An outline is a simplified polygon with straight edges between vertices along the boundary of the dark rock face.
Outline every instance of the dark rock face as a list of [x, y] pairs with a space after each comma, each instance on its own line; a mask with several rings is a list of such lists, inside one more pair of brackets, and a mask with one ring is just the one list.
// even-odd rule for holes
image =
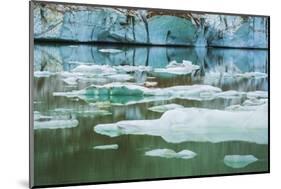
[[34, 38], [48, 40], [61, 40], [83, 42], [118, 42], [159, 45], [175, 45], [198, 46], [214, 46], [227, 47], [250, 48], [267, 48], [268, 34], [268, 17], [238, 16], [207, 14], [203, 14], [187, 12], [180, 12], [136, 9], [78, 6], [53, 4], [35, 3], [34, 8]]

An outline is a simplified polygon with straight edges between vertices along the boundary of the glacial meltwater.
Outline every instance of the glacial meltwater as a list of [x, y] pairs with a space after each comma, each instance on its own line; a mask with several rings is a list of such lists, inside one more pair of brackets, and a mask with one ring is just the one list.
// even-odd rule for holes
[[169, 47], [85, 45], [72, 44], [56, 45], [48, 43], [37, 43], [34, 47], [34, 100], [33, 104], [34, 116], [34, 151], [35, 185], [62, 184], [160, 178], [258, 172], [268, 171], [268, 50], [206, 48]]

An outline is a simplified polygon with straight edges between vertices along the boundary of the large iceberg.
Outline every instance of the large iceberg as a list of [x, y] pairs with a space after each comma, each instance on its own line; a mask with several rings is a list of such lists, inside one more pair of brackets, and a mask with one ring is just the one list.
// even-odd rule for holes
[[151, 120], [132, 120], [120, 121], [115, 123], [105, 124], [99, 124], [94, 127], [94, 132], [112, 137], [123, 135], [144, 135], [161, 136], [166, 141], [170, 143], [179, 143], [187, 141], [206, 142], [240, 141], [245, 141], [263, 144], [268, 144], [268, 128], [267, 105], [266, 103], [253, 111], [230, 111], [210, 109], [192, 108], [184, 108], [166, 111], [159, 119]]

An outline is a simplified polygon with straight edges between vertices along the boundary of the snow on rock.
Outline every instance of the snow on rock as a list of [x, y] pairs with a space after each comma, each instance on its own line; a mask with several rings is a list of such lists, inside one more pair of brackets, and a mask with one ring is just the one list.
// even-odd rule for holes
[[179, 108], [183, 108], [184, 106], [176, 104], [167, 104], [163, 105], [155, 106], [148, 108], [150, 111], [158, 112], [162, 113], [167, 111], [170, 110], [176, 109]]
[[197, 155], [196, 153], [189, 150], [183, 150], [179, 152], [178, 153], [173, 150], [169, 149], [156, 149], [149, 151], [145, 152], [145, 155], [148, 156], [157, 157], [170, 158], [174, 158], [189, 159], [193, 158]]
[[107, 150], [111, 149], [115, 150], [119, 148], [118, 144], [112, 144], [108, 145], [104, 145], [94, 146], [93, 149], [103, 150]]
[[196, 108], [183, 108], [166, 111], [159, 119], [151, 120], [132, 120], [120, 121], [115, 123], [105, 124], [99, 124], [94, 127], [94, 132], [112, 137], [114, 137], [121, 135], [142, 135], [161, 136], [166, 142], [173, 143], [179, 143], [188, 141], [205, 142], [241, 141], [245, 141], [263, 144], [268, 144], [268, 128], [267, 106], [265, 106], [254, 111], [231, 111]]
[[249, 165], [250, 164], [255, 162], [259, 160], [254, 156], [252, 155], [226, 155], [224, 158], [224, 164], [229, 167], [234, 168], [243, 168]]

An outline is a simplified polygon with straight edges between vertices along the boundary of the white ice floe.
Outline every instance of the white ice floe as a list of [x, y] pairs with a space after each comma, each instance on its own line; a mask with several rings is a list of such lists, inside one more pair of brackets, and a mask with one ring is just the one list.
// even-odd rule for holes
[[69, 85], [77, 85], [77, 82], [78, 78], [74, 77], [70, 77], [63, 79], [64, 82]]
[[196, 70], [199, 70], [200, 68], [200, 66], [192, 64], [192, 62], [185, 60], [184, 59], [182, 63], [177, 63], [176, 61], [172, 61], [164, 68], [157, 68], [153, 70], [153, 73], [164, 74], [181, 75], [186, 75], [191, 73]]
[[52, 120], [42, 121], [34, 121], [34, 129], [55, 129], [72, 128], [78, 126], [79, 123], [78, 120], [74, 119], [50, 119]]
[[[120, 96], [125, 97], [131, 97], [126, 99], [122, 102], [119, 103], [128, 105], [131, 104], [148, 102], [162, 100], [169, 100], [178, 98], [181, 99], [202, 101], [205, 100], [212, 100], [217, 98], [230, 99], [240, 98], [248, 96], [249, 97], [260, 95], [255, 92], [248, 92], [248, 93], [236, 91], [223, 91], [219, 88], [208, 85], [190, 85], [176, 86], [165, 88], [150, 88], [142, 86], [132, 83], [126, 83], [114, 82], [109, 84], [101, 85], [92, 85], [86, 88], [85, 89], [67, 92], [56, 92], [52, 95], [56, 96], [77, 97], [87, 101], [94, 99], [97, 101], [104, 101], [104, 99], [109, 100], [116, 99], [118, 98], [111, 98]], [[257, 92], [261, 94], [261, 91]], [[115, 103], [112, 101], [113, 105]]]
[[224, 164], [228, 166], [228, 167], [235, 168], [243, 168], [249, 165], [250, 164], [255, 162], [259, 160], [254, 156], [252, 155], [226, 155], [224, 158]]
[[104, 145], [94, 146], [93, 149], [103, 150], [107, 150], [111, 149], [115, 150], [119, 148], [118, 144], [112, 144], [108, 145]]
[[171, 110], [168, 111], [163, 114], [160, 119], [150, 120], [132, 120], [120, 121], [116, 123], [104, 124], [99, 124], [94, 127], [94, 132], [112, 137], [114, 137], [121, 135], [142, 135], [161, 136], [166, 142], [173, 143], [179, 143], [187, 141], [206, 142], [238, 141], [245, 141], [263, 144], [267, 144], [268, 140], [268, 128], [267, 106], [263, 106], [256, 111], [229, 111], [209, 109], [193, 108], [183, 108]]
[[71, 71], [73, 72], [87, 74], [96, 75], [94, 74], [105, 75], [116, 74], [116, 70], [110, 66], [108, 65], [80, 65], [78, 66]]
[[39, 112], [38, 111], [34, 111], [33, 114], [33, 119], [34, 121], [43, 120], [48, 120], [52, 119], [52, 116], [47, 116], [43, 115]]
[[53, 75], [54, 75], [56, 74], [48, 71], [35, 71], [34, 73], [34, 77], [38, 78], [49, 77]]
[[253, 92], [248, 92], [247, 94], [247, 98], [268, 98], [268, 91], [251, 91]]
[[162, 113], [167, 111], [170, 110], [176, 109], [179, 108], [183, 108], [184, 106], [176, 104], [167, 104], [163, 105], [155, 106], [148, 108], [150, 111], [158, 112]]
[[169, 149], [156, 149], [149, 151], [145, 152], [145, 155], [148, 156], [156, 157], [171, 158], [189, 159], [193, 158], [197, 155], [196, 153], [189, 150], [183, 150], [179, 152], [178, 153], [173, 150]]
[[141, 66], [124, 65], [117, 65], [119, 66], [114, 66], [115, 69], [119, 72], [128, 72], [126, 73], [139, 71], [142, 72], [148, 72], [152, 71], [152, 67], [148, 66], [143, 66], [139, 65]]
[[247, 100], [246, 99], [243, 103], [243, 106], [258, 106], [266, 103], [269, 101], [266, 99], [259, 99], [255, 98], [251, 98]]
[[100, 52], [107, 53], [117, 53], [124, 52], [122, 50], [118, 49], [99, 49]]
[[79, 108], [75, 109], [67, 108], [57, 108], [53, 110], [53, 112], [62, 113], [60, 114], [70, 113], [72, 115], [79, 115], [81, 117], [89, 117], [102, 116], [111, 115], [112, 113], [106, 110], [103, 110], [98, 108], [92, 107], [94, 108]]
[[110, 75], [106, 77], [113, 81], [128, 81], [133, 79], [133, 76], [132, 76], [128, 74], [112, 74], [114, 75]]
[[79, 97], [85, 100], [85, 98], [97, 97], [106, 96], [131, 96], [125, 104], [128, 104], [146, 102], [157, 100], [167, 100], [171, 99], [178, 98], [193, 100], [211, 100], [216, 98], [216, 93], [221, 92], [221, 89], [212, 86], [204, 85], [196, 85], [176, 86], [165, 88], [149, 88], [131, 83], [111, 83], [103, 85], [92, 85], [82, 90], [77, 91], [65, 92], [56, 92], [52, 94], [55, 96]]

